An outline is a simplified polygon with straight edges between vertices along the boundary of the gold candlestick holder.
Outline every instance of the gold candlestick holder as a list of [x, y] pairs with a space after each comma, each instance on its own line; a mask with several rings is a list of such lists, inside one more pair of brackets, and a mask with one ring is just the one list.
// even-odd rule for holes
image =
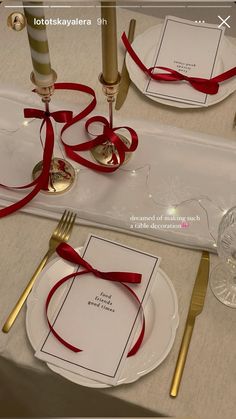
[[[76, 176], [75, 170], [69, 162], [63, 158], [53, 157], [52, 158], [50, 171], [49, 174], [49, 178], [47, 187], [41, 191], [48, 194], [61, 194], [69, 190], [72, 186], [75, 180]], [[45, 112], [49, 113], [49, 102], [51, 101], [51, 97], [54, 91], [54, 83], [57, 77], [56, 73], [52, 70], [53, 79], [53, 84], [49, 86], [45, 86], [43, 82], [40, 87], [37, 82], [36, 84], [33, 71], [31, 74], [31, 78], [32, 82], [36, 85], [36, 90], [45, 106]], [[37, 163], [32, 172], [32, 176], [33, 180], [39, 177], [43, 169], [43, 160]]]
[[[94, 159], [100, 164], [104, 166], [116, 166], [120, 163], [120, 159], [119, 154], [114, 144], [108, 139], [101, 144], [94, 147], [90, 151]], [[108, 104], [109, 108], [109, 125], [112, 130], [113, 126], [113, 110], [115, 99], [119, 89], [120, 79], [120, 74], [119, 74], [117, 82], [113, 84], [108, 84], [104, 81], [102, 73], [99, 77], [99, 80], [103, 87], [103, 91], [107, 99]], [[116, 134], [129, 149], [130, 141], [123, 135], [116, 133]], [[125, 152], [125, 159], [123, 164], [129, 160], [131, 156], [131, 152]]]

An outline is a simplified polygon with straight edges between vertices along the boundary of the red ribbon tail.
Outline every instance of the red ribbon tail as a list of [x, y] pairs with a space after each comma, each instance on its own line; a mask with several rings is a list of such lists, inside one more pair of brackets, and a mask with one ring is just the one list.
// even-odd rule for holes
[[144, 73], [148, 72], [148, 69], [142, 62], [132, 47], [124, 31], [121, 38], [126, 49], [132, 58], [135, 62], [140, 68]]
[[138, 351], [142, 343], [144, 337], [145, 331], [145, 318], [143, 315], [143, 322], [141, 331], [139, 336], [137, 340], [129, 352], [127, 356], [128, 357], [130, 357], [136, 354]]

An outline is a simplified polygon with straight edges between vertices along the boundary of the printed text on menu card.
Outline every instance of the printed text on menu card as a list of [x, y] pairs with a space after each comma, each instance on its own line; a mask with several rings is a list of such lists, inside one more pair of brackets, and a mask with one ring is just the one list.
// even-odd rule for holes
[[[141, 310], [137, 301], [125, 287], [120, 284], [98, 278], [91, 274], [87, 274], [75, 278], [63, 298], [58, 309], [56, 310], [54, 328], [66, 340], [83, 351], [76, 354], [58, 342], [50, 331], [44, 338], [36, 352], [36, 356], [45, 361], [97, 381], [113, 385], [117, 383], [134, 338], [135, 331], [139, 330], [141, 323]], [[95, 268], [102, 271], [121, 271], [142, 273], [142, 279], [141, 284], [128, 284], [134, 291], [144, 306], [148, 298], [153, 283], [156, 279], [160, 258], [99, 237], [91, 235], [84, 248], [82, 256]]]
[[[200, 77], [210, 79], [222, 71], [219, 58], [221, 51], [224, 32], [224, 28], [218, 28], [217, 25], [205, 24], [200, 24], [190, 21], [170, 16], [166, 16], [160, 36], [152, 65], [170, 68], [191, 77]], [[150, 79], [145, 88], [145, 93], [151, 96], [155, 96], [165, 99], [192, 104], [198, 106], [207, 106], [208, 95], [196, 90], [185, 81], [169, 82], [158, 82]], [[162, 69], [157, 72], [164, 72]]]

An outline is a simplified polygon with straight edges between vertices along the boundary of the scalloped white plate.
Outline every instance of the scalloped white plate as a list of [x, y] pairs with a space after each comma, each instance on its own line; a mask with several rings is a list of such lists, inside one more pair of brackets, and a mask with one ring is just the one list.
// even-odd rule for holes
[[[151, 67], [153, 64], [153, 60], [156, 49], [157, 41], [159, 39], [162, 28], [162, 24], [159, 24], [150, 28], [143, 33], [136, 37], [132, 45], [135, 51], [141, 60], [147, 67]], [[147, 77], [139, 68], [132, 59], [129, 54], [126, 54], [126, 63], [130, 78], [139, 90], [147, 97], [156, 102], [179, 108], [201, 108], [202, 106], [173, 101], [145, 94], [144, 91], [147, 81]], [[216, 64], [216, 73], [220, 74], [234, 67], [235, 67], [236, 57], [236, 45], [232, 44], [227, 37], [224, 36], [223, 40], [222, 51], [219, 60]], [[215, 95], [209, 95], [208, 102], [204, 107], [213, 105], [223, 100], [236, 90], [236, 77], [224, 82], [220, 85], [219, 92]]]
[[[144, 309], [146, 324], [145, 336], [141, 347], [136, 355], [127, 359], [123, 372], [118, 384], [131, 383], [156, 368], [166, 357], [170, 351], [173, 345], [179, 321], [177, 297], [173, 285], [165, 273], [160, 269], [152, 289], [150, 297]], [[43, 271], [37, 281], [27, 301], [26, 328], [29, 339], [35, 350], [42, 338], [48, 331], [48, 327], [45, 315], [45, 301], [50, 289], [59, 279], [73, 271], [74, 267], [67, 262], [61, 259], [56, 259], [49, 264]], [[66, 370], [52, 364], [48, 363], [48, 367], [72, 382], [88, 387], [99, 388], [110, 387], [103, 383], [97, 382]], [[69, 284], [65, 284], [57, 293], [50, 306], [53, 312], [56, 308]]]

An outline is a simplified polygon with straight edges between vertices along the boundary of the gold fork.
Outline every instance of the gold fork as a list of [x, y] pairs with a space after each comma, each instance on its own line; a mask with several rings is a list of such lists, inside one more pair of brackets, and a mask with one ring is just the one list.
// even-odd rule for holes
[[58, 245], [62, 242], [67, 242], [71, 234], [72, 229], [75, 221], [76, 215], [72, 212], [65, 210], [60, 220], [49, 241], [49, 248], [47, 252], [35, 271], [31, 279], [18, 300], [16, 304], [9, 315], [2, 329], [3, 332], [7, 333], [10, 329], [15, 321], [35, 282], [39, 274], [47, 263], [49, 259], [55, 251]]

